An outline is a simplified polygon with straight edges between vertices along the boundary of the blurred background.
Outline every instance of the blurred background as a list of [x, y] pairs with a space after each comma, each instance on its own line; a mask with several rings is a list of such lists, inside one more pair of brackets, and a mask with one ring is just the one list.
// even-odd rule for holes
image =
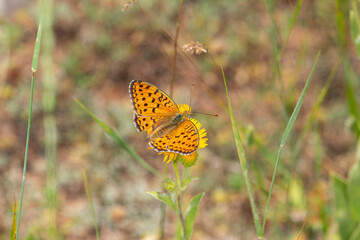
[[[189, 103], [192, 83], [196, 85], [192, 95], [192, 109], [198, 111], [219, 114], [218, 118], [201, 115], [193, 115], [208, 132], [208, 147], [200, 150], [197, 164], [192, 167], [192, 175], [199, 177], [186, 192], [183, 199], [187, 203], [196, 193], [205, 192], [195, 224], [193, 239], [257, 239], [248, 197], [235, 146], [230, 120], [226, 110], [227, 104], [223, 80], [219, 66], [224, 66], [234, 110], [240, 128], [246, 153], [250, 177], [260, 217], [263, 217], [277, 153], [285, 127], [313, 66], [317, 53], [321, 53], [301, 110], [283, 151], [271, 200], [264, 239], [295, 239], [304, 224], [301, 239], [359, 239], [359, 215], [353, 214], [346, 199], [354, 199], [352, 193], [360, 191], [349, 173], [358, 171], [356, 155], [359, 132], [359, 85], [360, 63], [352, 36], [357, 33], [350, 21], [350, 13], [357, 1], [343, 0], [297, 1], [293, 0], [251, 1], [222, 1], [194, 0], [184, 2], [179, 41], [180, 48], [191, 41], [199, 41], [209, 50], [208, 54], [189, 56], [179, 50], [173, 99], [179, 104]], [[146, 136], [135, 129], [128, 91], [129, 82], [133, 79], [148, 81], [169, 93], [173, 44], [167, 36], [175, 36], [180, 1], [167, 1], [151, 0], [134, 3], [120, 0], [47, 1], [38, 71], [36, 72], [32, 123], [20, 235], [21, 239], [96, 239], [90, 208], [83, 182], [82, 172], [86, 170], [102, 239], [158, 239], [160, 216], [160, 204], [146, 191], [161, 191], [161, 180], [142, 167], [102, 130], [74, 100], [78, 99], [98, 117], [115, 129], [117, 134], [151, 165], [161, 172], [164, 168], [163, 157], [148, 149]], [[40, 1], [21, 0], [11, 1], [1, 0], [0, 5], [0, 199], [0, 239], [9, 239], [12, 221], [14, 197], [18, 203], [20, 197], [30, 92], [31, 64], [41, 5]], [[173, 239], [177, 217], [167, 208], [165, 224], [165, 239]], [[170, 163], [168, 176], [174, 176]]]

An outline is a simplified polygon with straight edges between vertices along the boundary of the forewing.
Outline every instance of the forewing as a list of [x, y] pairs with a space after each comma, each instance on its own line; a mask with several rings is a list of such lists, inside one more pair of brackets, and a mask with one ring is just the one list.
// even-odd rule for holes
[[198, 147], [199, 143], [199, 134], [197, 129], [195, 125], [192, 121], [187, 119], [180, 125], [171, 138], [167, 146], [167, 150], [171, 152], [180, 153], [178, 154], [186, 155], [190, 154], [196, 151]]
[[179, 111], [177, 106], [175, 102], [164, 92], [158, 88], [148, 83], [142, 81], [136, 80], [132, 80], [129, 86], [129, 91], [133, 108], [136, 115], [143, 117], [151, 117], [168, 116], [175, 115]]

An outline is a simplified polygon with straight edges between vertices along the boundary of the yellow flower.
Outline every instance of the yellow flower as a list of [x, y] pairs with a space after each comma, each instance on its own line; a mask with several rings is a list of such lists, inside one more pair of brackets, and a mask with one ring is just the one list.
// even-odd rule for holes
[[[201, 124], [196, 120], [190, 117], [190, 121], [192, 121], [196, 127], [198, 131], [199, 135], [199, 142], [198, 149], [207, 147], [207, 133], [205, 129], [201, 128]], [[181, 159], [180, 159], [183, 165], [188, 167], [193, 165], [196, 163], [197, 157], [197, 149], [194, 153], [187, 155], [181, 155]], [[178, 153], [168, 152], [162, 152], [158, 154], [164, 154], [164, 162], [168, 163], [177, 158], [179, 154]], [[183, 104], [182, 106], [178, 105], [179, 111], [180, 113], [184, 113], [186, 112], [191, 113], [191, 109], [189, 105]]]

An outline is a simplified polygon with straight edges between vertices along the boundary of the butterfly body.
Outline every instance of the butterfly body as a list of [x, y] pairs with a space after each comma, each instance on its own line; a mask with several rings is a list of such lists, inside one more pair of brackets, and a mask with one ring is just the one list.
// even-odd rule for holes
[[137, 80], [132, 80], [129, 86], [129, 90], [132, 104], [134, 111], [134, 122], [138, 131], [144, 131], [147, 133], [149, 141], [149, 145], [155, 150], [159, 152], [172, 152], [187, 155], [196, 151], [199, 145], [199, 134], [195, 125], [191, 120], [191, 110], [183, 110], [163, 91], [151, 84]]
[[186, 115], [181, 113], [178, 114], [174, 116], [176, 117], [171, 118], [168, 122], [163, 125], [157, 126], [156, 127], [150, 135], [149, 133], [149, 138], [152, 140], [163, 136], [166, 135], [172, 131], [176, 128], [183, 122], [186, 120]]

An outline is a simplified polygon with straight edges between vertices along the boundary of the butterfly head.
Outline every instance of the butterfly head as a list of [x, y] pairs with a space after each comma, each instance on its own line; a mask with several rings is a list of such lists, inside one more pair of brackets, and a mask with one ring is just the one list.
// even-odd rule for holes
[[189, 111], [185, 111], [184, 114], [186, 118], [190, 119], [191, 117], [191, 112]]
[[178, 105], [179, 111], [182, 115], [183, 113], [186, 118], [190, 118], [191, 116], [191, 110], [190, 106], [186, 104], [181, 104], [183, 105]]

